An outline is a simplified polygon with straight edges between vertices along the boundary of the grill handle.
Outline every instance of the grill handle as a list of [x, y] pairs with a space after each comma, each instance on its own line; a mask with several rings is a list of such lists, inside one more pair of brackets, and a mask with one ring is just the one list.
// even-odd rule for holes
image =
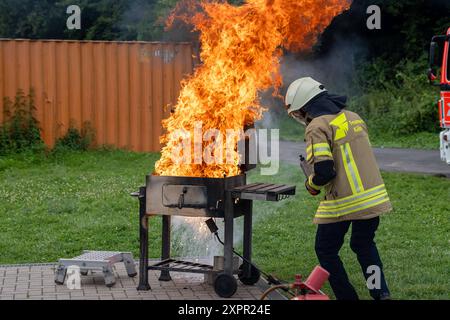
[[184, 204], [184, 197], [187, 192], [187, 187], [184, 187], [182, 190], [182, 192], [179, 197], [178, 204], [178, 208], [181, 209], [183, 208]]
[[136, 192], [134, 192], [130, 193], [130, 196], [135, 197], [139, 197], [140, 196], [140, 192], [138, 191]]

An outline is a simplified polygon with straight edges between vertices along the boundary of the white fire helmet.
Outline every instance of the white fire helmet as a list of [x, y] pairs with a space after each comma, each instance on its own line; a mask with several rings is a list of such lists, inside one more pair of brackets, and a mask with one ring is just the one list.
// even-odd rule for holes
[[322, 93], [327, 91], [322, 84], [315, 80], [310, 77], [305, 77], [296, 80], [290, 85], [287, 91], [285, 99], [285, 103], [287, 110], [288, 114], [301, 123], [305, 125], [305, 119], [300, 119], [291, 113], [300, 110], [311, 100], [318, 95]]

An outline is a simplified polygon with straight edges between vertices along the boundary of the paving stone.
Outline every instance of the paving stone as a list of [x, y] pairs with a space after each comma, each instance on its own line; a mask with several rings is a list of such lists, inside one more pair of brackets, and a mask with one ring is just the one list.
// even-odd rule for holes
[[43, 287], [42, 289], [44, 294], [47, 293], [53, 293], [57, 290], [56, 289], [53, 285], [52, 287]]
[[[127, 276], [126, 269], [119, 263], [115, 269], [116, 283], [112, 288], [105, 287], [103, 276], [100, 271], [81, 277], [81, 290], [69, 290], [66, 285], [58, 285], [54, 283], [55, 265], [23, 266], [14, 266], [0, 267], [0, 299], [23, 299], [64, 300], [68, 299], [79, 300], [109, 300], [113, 299], [120, 300], [124, 299], [145, 300], [162, 300], [171, 299], [175, 300], [198, 299], [208, 300], [219, 299], [210, 285], [204, 282], [204, 275], [171, 272], [172, 280], [168, 282], [158, 281], [160, 272], [149, 272], [149, 280], [152, 290], [148, 291], [137, 291], [138, 277], [131, 278]], [[258, 287], [247, 287], [240, 284], [234, 299], [258, 299], [264, 291]]]
[[14, 283], [14, 285], [17, 281], [16, 277], [5, 277], [2, 282], [3, 285], [8, 285], [6, 284]]
[[85, 298], [83, 299], [88, 300], [99, 300], [99, 296], [97, 295], [88, 295], [83, 297]]
[[209, 294], [199, 294], [195, 296], [197, 297], [197, 298], [201, 300], [210, 300], [214, 298]]
[[86, 294], [82, 291], [84, 290], [73, 290], [70, 292], [70, 296], [71, 298], [76, 297], [84, 296]]
[[28, 294], [30, 297], [33, 296], [42, 296], [42, 290], [30, 290], [29, 289]]
[[82, 289], [85, 295], [93, 295], [98, 293], [96, 288], [94, 287], [92, 287], [82, 286]]
[[[77, 296], [75, 297], [71, 297], [70, 300], [88, 300], [83, 296]], [[95, 300], [97, 300], [96, 298]]]
[[124, 293], [113, 293], [112, 295], [114, 300], [124, 300], [128, 298], [128, 296]]
[[9, 286], [11, 287], [3, 287], [2, 290], [2, 295], [9, 293], [13, 293], [17, 290], [16, 289], [14, 286]]
[[15, 293], [14, 295], [14, 299], [25, 299], [29, 296], [25, 293]]

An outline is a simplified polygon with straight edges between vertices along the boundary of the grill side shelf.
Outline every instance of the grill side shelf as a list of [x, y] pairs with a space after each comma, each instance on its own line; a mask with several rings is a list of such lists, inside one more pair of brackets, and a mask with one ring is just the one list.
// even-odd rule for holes
[[274, 201], [279, 201], [287, 198], [292, 195], [295, 195], [296, 187], [282, 184], [253, 183], [248, 185], [240, 186], [231, 190], [233, 198], [237, 198], [249, 200]]

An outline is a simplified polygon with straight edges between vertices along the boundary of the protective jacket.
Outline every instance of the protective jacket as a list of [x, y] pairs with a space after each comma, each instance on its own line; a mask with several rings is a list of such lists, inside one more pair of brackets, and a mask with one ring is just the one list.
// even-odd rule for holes
[[331, 223], [347, 220], [354, 220], [369, 219], [393, 210], [382, 178], [371, 147], [365, 122], [354, 112], [343, 110], [335, 114], [328, 114], [315, 117], [307, 126], [305, 135], [307, 151], [307, 162], [317, 168], [318, 163], [332, 160], [334, 164], [335, 177], [324, 186], [316, 185], [314, 174], [308, 177], [308, 184], [317, 190], [324, 189], [325, 193], [325, 199], [321, 201], [314, 218], [314, 223], [318, 224]]

